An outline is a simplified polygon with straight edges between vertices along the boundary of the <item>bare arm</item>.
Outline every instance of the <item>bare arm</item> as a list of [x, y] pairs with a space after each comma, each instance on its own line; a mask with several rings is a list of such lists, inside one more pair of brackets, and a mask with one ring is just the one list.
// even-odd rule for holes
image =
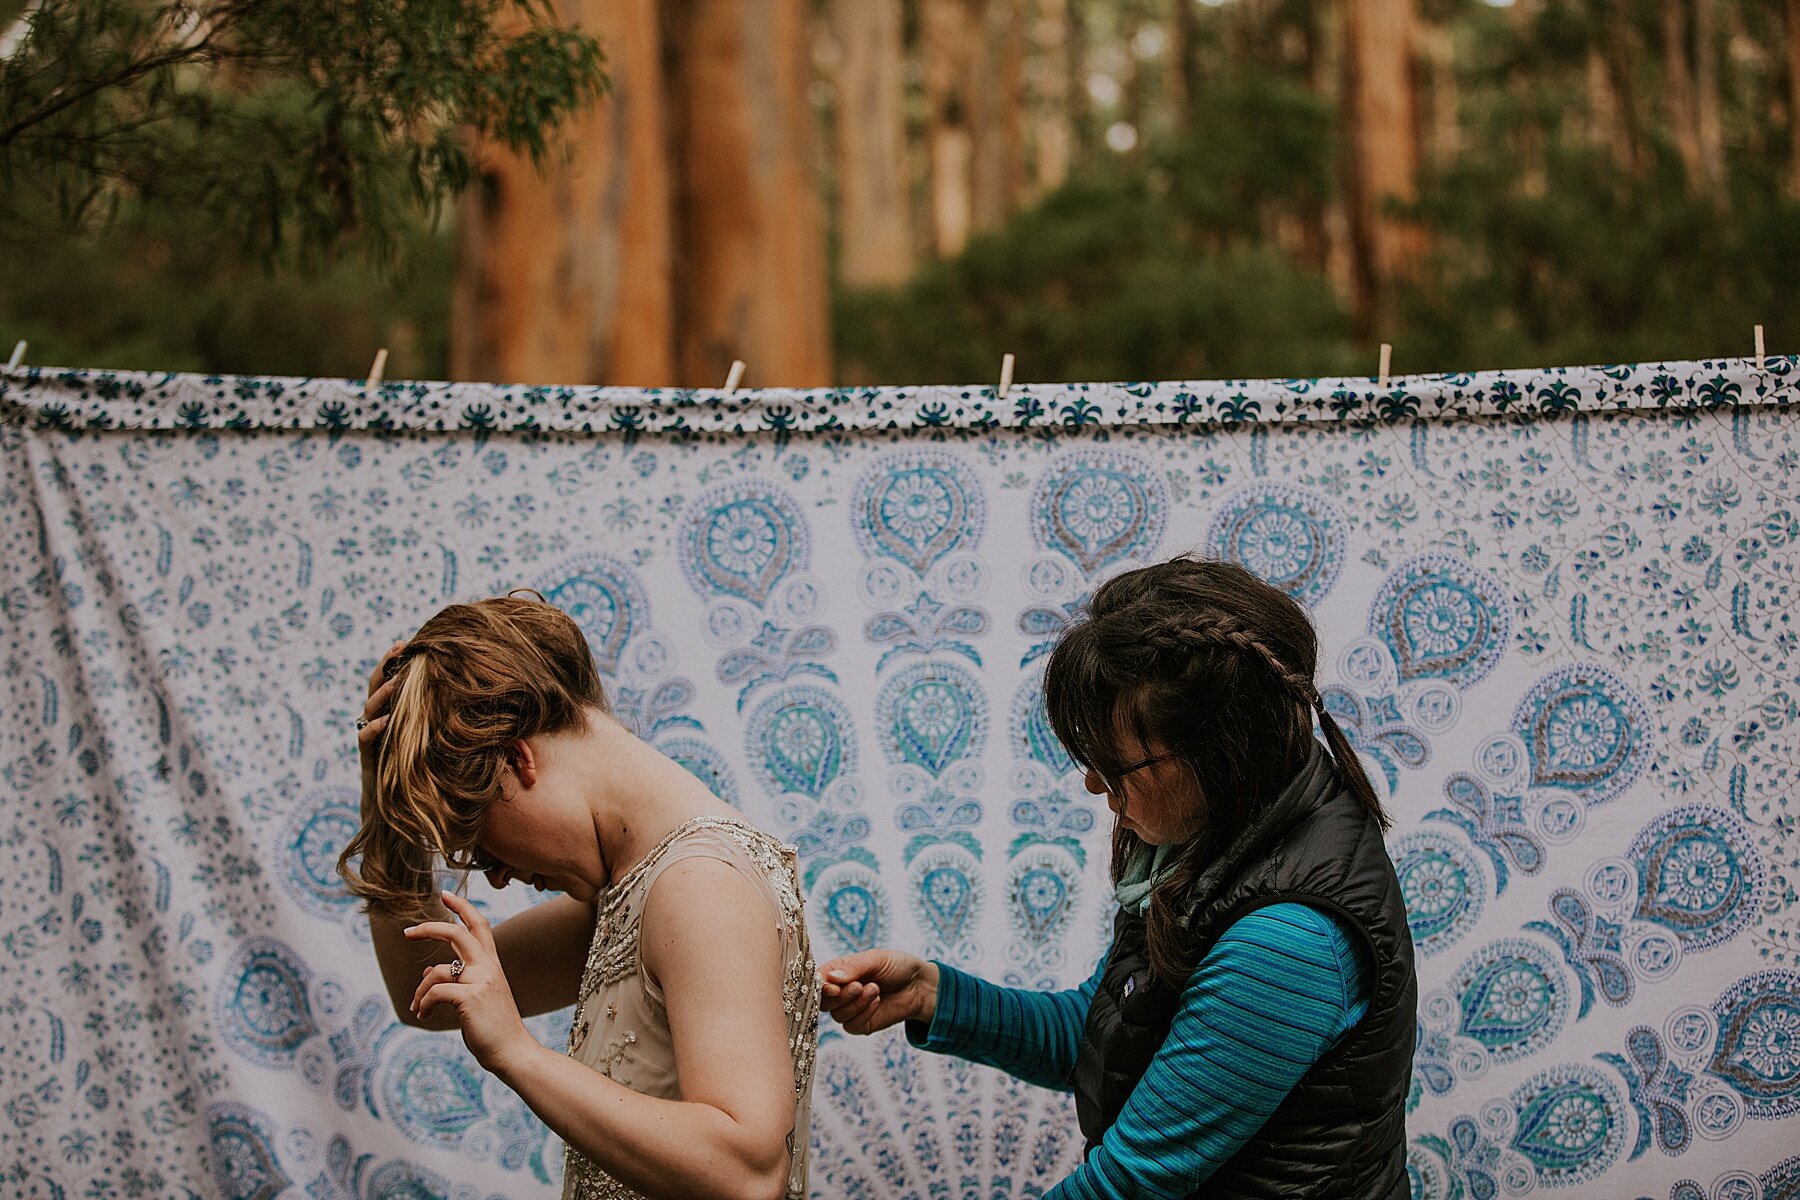
[[[575, 1004], [594, 924], [594, 910], [590, 904], [560, 895], [493, 925], [497, 953], [521, 1016], [528, 1018]], [[451, 961], [455, 953], [438, 941], [409, 941], [401, 931], [412, 922], [370, 913], [370, 928], [376, 956], [398, 1020], [413, 1027], [446, 1031], [458, 1028], [454, 1013], [441, 1009], [423, 1021], [411, 1014], [410, 1005], [424, 972], [434, 965]], [[429, 920], [454, 922], [457, 918], [435, 898]]]
[[650, 1197], [778, 1198], [784, 1193], [789, 1170], [788, 1143], [794, 1133], [794, 1083], [782, 997], [782, 960], [776, 913], [752, 885], [728, 865], [708, 858], [676, 862], [657, 880], [646, 903], [641, 934], [646, 969], [662, 983], [683, 1099], [664, 1100], [635, 1093], [580, 1063], [534, 1043], [517, 1042], [516, 1053], [499, 1056], [491, 1067], [561, 1138], [623, 1183]]

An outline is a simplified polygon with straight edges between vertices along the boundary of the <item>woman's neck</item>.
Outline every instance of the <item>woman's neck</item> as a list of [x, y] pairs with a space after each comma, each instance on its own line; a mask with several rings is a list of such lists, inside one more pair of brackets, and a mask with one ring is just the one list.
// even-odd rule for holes
[[590, 720], [590, 736], [584, 740], [584, 774], [591, 781], [588, 792], [606, 888], [615, 885], [673, 830], [697, 816], [733, 816], [737, 814], [681, 766], [636, 736], [611, 716], [595, 712]]

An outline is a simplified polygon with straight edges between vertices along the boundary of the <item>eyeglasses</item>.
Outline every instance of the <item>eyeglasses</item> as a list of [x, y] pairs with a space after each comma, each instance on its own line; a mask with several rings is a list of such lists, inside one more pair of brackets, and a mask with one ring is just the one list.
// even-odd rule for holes
[[1103, 775], [1101, 777], [1109, 792], [1116, 792], [1117, 786], [1126, 776], [1162, 761], [1178, 756], [1173, 750], [1153, 755], [1121, 769], [1110, 777]]
[[485, 874], [503, 864], [497, 859], [477, 846], [472, 848], [448, 852], [443, 856], [447, 869]]

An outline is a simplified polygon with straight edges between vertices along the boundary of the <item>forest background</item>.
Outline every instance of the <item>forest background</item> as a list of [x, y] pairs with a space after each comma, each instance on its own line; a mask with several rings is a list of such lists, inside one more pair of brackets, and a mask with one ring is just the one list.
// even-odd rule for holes
[[[1800, 261], [1800, 0], [978, 0], [444, 0], [440, 3], [263, 0], [173, 6], [115, 0], [0, 0], [0, 351], [28, 338], [28, 362], [86, 367], [362, 377], [378, 346], [392, 349], [387, 377], [712, 387], [742, 357], [748, 386], [991, 382], [1010, 351], [1022, 382], [1373, 374], [1376, 342], [1393, 342], [1395, 373], [1746, 355], [1758, 322], [1773, 353], [1800, 349], [1793, 265]], [[208, 21], [232, 35], [178, 61], [167, 54], [208, 39]]]

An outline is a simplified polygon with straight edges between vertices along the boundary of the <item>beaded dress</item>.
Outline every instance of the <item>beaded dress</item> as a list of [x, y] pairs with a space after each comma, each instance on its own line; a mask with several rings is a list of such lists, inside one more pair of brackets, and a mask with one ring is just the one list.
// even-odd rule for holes
[[[659, 874], [678, 861], [696, 857], [716, 859], [737, 868], [769, 902], [781, 948], [783, 972], [782, 996], [794, 1082], [794, 1125], [789, 1140], [788, 1200], [806, 1198], [810, 1098], [819, 1011], [815, 966], [805, 926], [795, 849], [740, 820], [702, 815], [675, 828], [596, 901], [596, 925], [580, 987], [568, 1055], [639, 1093], [670, 1099], [681, 1097], [666, 1008], [659, 988], [644, 970], [639, 944], [643, 904]], [[571, 1147], [566, 1155], [563, 1200], [635, 1200], [638, 1196]]]

